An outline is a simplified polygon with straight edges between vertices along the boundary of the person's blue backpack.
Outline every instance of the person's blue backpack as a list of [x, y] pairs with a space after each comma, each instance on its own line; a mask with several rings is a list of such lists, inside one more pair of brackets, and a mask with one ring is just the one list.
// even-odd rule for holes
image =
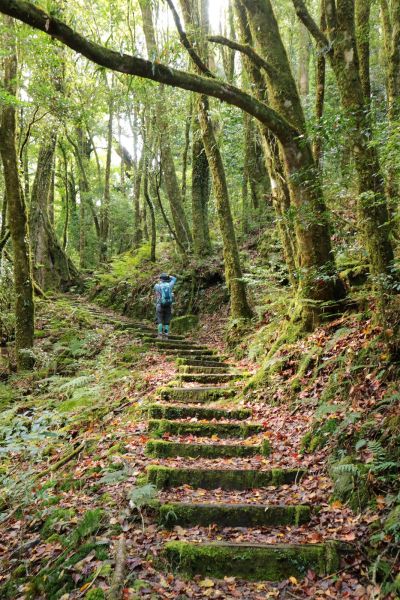
[[162, 282], [161, 284], [160, 282], [161, 304], [163, 306], [168, 306], [172, 305], [173, 301], [173, 297], [171, 288], [169, 283], [167, 282]]

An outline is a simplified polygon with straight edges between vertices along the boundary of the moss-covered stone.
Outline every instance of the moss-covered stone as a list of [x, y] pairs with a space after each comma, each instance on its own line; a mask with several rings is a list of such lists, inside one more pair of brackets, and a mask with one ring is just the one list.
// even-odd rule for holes
[[221, 444], [202, 444], [173, 442], [162, 440], [150, 440], [146, 445], [146, 454], [150, 456], [162, 458], [171, 457], [214, 458], [247, 457], [254, 456], [258, 454], [262, 454], [262, 447], [253, 445]]
[[149, 483], [153, 483], [158, 489], [177, 487], [184, 485], [189, 485], [194, 488], [210, 489], [241, 490], [265, 487], [271, 485], [277, 485], [288, 484], [299, 479], [304, 474], [304, 470], [286, 469], [275, 469], [262, 471], [258, 470], [244, 469], [205, 469], [175, 468], [156, 465], [151, 465], [147, 467], [147, 478]]
[[199, 318], [197, 315], [190, 314], [177, 317], [173, 317], [171, 325], [171, 328], [174, 333], [180, 334], [184, 334], [197, 328], [199, 324]]
[[178, 525], [183, 527], [206, 526], [216, 524], [220, 527], [250, 527], [271, 526], [292, 525], [296, 526], [308, 522], [310, 518], [311, 510], [309, 506], [304, 505], [290, 506], [246, 504], [201, 504], [179, 503], [170, 503], [159, 506], [159, 523], [168, 528]]
[[182, 358], [196, 358], [201, 360], [206, 359], [212, 358], [214, 360], [216, 356], [212, 350], [195, 349], [181, 348], [169, 348], [167, 354]]
[[238, 378], [239, 376], [233, 373], [221, 373], [217, 374], [197, 373], [179, 373], [179, 379], [184, 382], [195, 382], [207, 384], [228, 382]]
[[235, 390], [227, 388], [209, 387], [194, 387], [190, 388], [180, 387], [172, 388], [174, 387], [165, 387], [160, 390], [160, 397], [164, 400], [172, 400], [176, 402], [183, 402], [191, 403], [189, 402], [203, 403], [215, 401], [221, 398], [227, 398], [231, 397], [235, 394]]
[[192, 374], [196, 373], [209, 374], [224, 374], [229, 373], [230, 369], [226, 366], [203, 366], [183, 365], [178, 366], [178, 372], [182, 374]]
[[164, 419], [160, 420], [149, 420], [148, 425], [148, 429], [151, 434], [156, 437], [162, 437], [163, 434], [168, 433], [174, 435], [188, 435], [205, 437], [208, 436], [217, 436], [221, 438], [246, 438], [261, 432], [263, 428], [262, 424], [252, 423], [215, 423], [193, 422], [186, 422], [172, 421]]
[[162, 418], [169, 419], [197, 418], [202, 419], [240, 420], [249, 418], [252, 412], [248, 409], [240, 409], [234, 410], [207, 408], [199, 406], [171, 406], [164, 404], [154, 404], [148, 406], [145, 410], [147, 411], [149, 418], [162, 419]]
[[361, 463], [356, 463], [351, 456], [347, 456], [331, 466], [330, 474], [334, 484], [334, 488], [332, 498], [348, 504], [354, 511], [359, 511], [367, 505], [370, 499], [370, 490], [368, 484], [368, 466]]
[[219, 357], [215, 356], [216, 357], [211, 357], [203, 359], [189, 358], [177, 358], [175, 363], [179, 366], [182, 365], [198, 367], [204, 366], [205, 367], [226, 367], [228, 370], [230, 366], [222, 361]]
[[144, 342], [152, 344], [161, 349], [172, 350], [197, 351], [199, 351], [207, 355], [213, 355], [215, 351], [206, 347], [206, 346], [194, 344], [183, 340], [162, 340], [158, 338], [155, 338], [148, 336], [142, 338]]
[[258, 545], [223, 543], [200, 544], [177, 541], [165, 543], [163, 555], [169, 566], [173, 569], [189, 576], [199, 575], [220, 578], [227, 576], [233, 576], [253, 581], [261, 580], [278, 581], [291, 577], [302, 578], [310, 568], [320, 576], [325, 576], [336, 571], [339, 566], [339, 555], [335, 543], [301, 545], [303, 544], [290, 544]]

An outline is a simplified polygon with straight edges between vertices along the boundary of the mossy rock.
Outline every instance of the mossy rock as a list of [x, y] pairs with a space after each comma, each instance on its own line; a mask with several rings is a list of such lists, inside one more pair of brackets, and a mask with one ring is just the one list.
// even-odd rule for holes
[[205, 437], [217, 436], [221, 438], [248, 438], [263, 431], [263, 425], [255, 423], [213, 423], [191, 422], [181, 422], [162, 419], [160, 420], [149, 420], [148, 425], [148, 431], [155, 437], [161, 437], [166, 433], [174, 435], [188, 435]]
[[159, 506], [158, 518], [161, 525], [168, 528], [178, 525], [182, 527], [207, 526], [215, 524], [219, 527], [253, 527], [290, 525], [297, 526], [310, 520], [311, 508], [305, 505], [289, 506], [245, 504], [202, 504], [180, 503], [169, 503]]
[[164, 404], [154, 404], [149, 406], [145, 409], [149, 418], [162, 419], [173, 419], [196, 418], [208, 420], [214, 419], [223, 420], [243, 420], [249, 418], [251, 415], [251, 410], [247, 409], [239, 409], [235, 410], [207, 408], [199, 406], [172, 406]]
[[214, 458], [248, 457], [257, 455], [265, 452], [270, 453], [269, 445], [263, 446], [251, 446], [232, 444], [201, 444], [172, 442], [161, 440], [152, 440], [146, 443], [146, 454], [150, 456], [162, 458], [169, 457]]
[[171, 324], [171, 331], [175, 334], [185, 334], [194, 330], [198, 328], [199, 324], [199, 317], [196, 315], [189, 314], [178, 317], [173, 317]]
[[152, 483], [159, 489], [178, 487], [185, 485], [189, 485], [194, 488], [211, 489], [238, 490], [242, 490], [266, 487], [270, 485], [276, 485], [289, 484], [300, 479], [304, 472], [303, 470], [289, 469], [275, 469], [263, 471], [248, 469], [198, 469], [165, 467], [157, 465], [151, 465], [147, 467], [147, 479], [148, 483]]
[[164, 545], [163, 555], [170, 568], [191, 577], [198, 575], [218, 578], [222, 579], [226, 576], [232, 576], [252, 581], [281, 581], [290, 577], [303, 578], [310, 568], [321, 577], [339, 570], [339, 553], [335, 543], [302, 545], [298, 544], [281, 544], [259, 545], [224, 543], [212, 543], [206, 544], [172, 541]]

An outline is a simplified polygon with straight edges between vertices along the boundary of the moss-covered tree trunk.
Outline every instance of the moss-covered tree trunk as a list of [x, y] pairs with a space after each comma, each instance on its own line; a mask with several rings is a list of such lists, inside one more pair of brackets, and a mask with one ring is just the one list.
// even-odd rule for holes
[[[399, 119], [400, 119], [400, 1], [396, 0], [388, 4], [388, 0], [380, 0], [383, 34], [384, 32], [384, 41], [386, 69], [386, 79], [387, 99], [390, 134], [393, 140], [396, 138]], [[386, 181], [386, 190], [387, 196], [391, 204], [391, 211], [395, 213], [399, 210], [400, 189], [397, 174], [397, 165], [395, 160], [389, 164]]]
[[100, 243], [99, 254], [100, 262], [104, 262], [107, 260], [108, 252], [110, 217], [110, 206], [111, 200], [110, 189], [111, 161], [113, 137], [113, 128], [114, 108], [112, 84], [111, 84], [109, 104], [109, 114], [107, 132], [107, 148], [105, 169], [104, 178], [104, 189], [102, 201], [100, 209]]
[[232, 319], [245, 319], [251, 316], [251, 310], [247, 300], [245, 283], [242, 274], [239, 254], [231, 211], [228, 191], [222, 158], [218, 147], [209, 114], [207, 97], [202, 97], [201, 108], [199, 116], [203, 140], [212, 177], [213, 187], [217, 208], [220, 229], [222, 237], [226, 280], [230, 293], [230, 311]]
[[210, 171], [206, 152], [203, 143], [201, 131], [199, 125], [200, 97], [196, 97], [195, 102], [195, 109], [193, 117], [192, 138], [192, 190], [191, 190], [193, 233], [193, 242], [195, 254], [199, 256], [205, 256], [211, 254], [211, 243], [209, 230], [208, 213], [208, 207], [210, 192]]
[[8, 48], [9, 54], [3, 61], [4, 89], [9, 95], [11, 102], [3, 106], [0, 119], [0, 151], [3, 164], [7, 202], [8, 220], [14, 256], [14, 279], [16, 303], [15, 308], [16, 325], [15, 330], [15, 342], [17, 365], [19, 369], [29, 368], [33, 367], [33, 358], [29, 351], [33, 348], [34, 336], [34, 308], [29, 243], [28, 223], [23, 193], [18, 170], [18, 161], [16, 145], [16, 111], [12, 99], [16, 97], [17, 67], [17, 55], [16, 48], [15, 27], [13, 19], [6, 17], [2, 23], [7, 28], [3, 38], [4, 46]]
[[56, 142], [56, 134], [53, 130], [44, 140], [39, 150], [36, 172], [32, 187], [29, 223], [35, 279], [43, 289], [59, 289], [64, 290], [75, 284], [79, 279], [79, 272], [64, 251], [57, 237], [49, 215], [49, 197], [53, 164]]
[[[312, 328], [319, 322], [321, 314], [327, 305], [327, 312], [331, 313], [332, 305], [345, 296], [344, 287], [337, 274], [331, 244], [329, 223], [318, 172], [309, 142], [305, 138], [301, 144], [296, 138], [287, 143], [280, 143], [280, 150], [283, 157], [291, 204], [295, 211], [295, 226], [299, 258], [300, 276], [300, 284], [299, 288], [302, 316], [306, 327]], [[302, 134], [306, 133], [305, 120], [300, 99], [270, 0], [243, 0], [247, 13], [253, 37], [263, 56], [268, 58], [269, 69], [265, 72], [269, 102], [271, 106]]]
[[370, 144], [373, 136], [369, 106], [369, 99], [364, 95], [368, 88], [369, 71], [365, 54], [365, 31], [369, 31], [365, 20], [370, 14], [363, 9], [359, 14], [359, 45], [364, 53], [362, 71], [360, 67], [355, 26], [355, 2], [348, 0], [340, 2], [333, 0], [325, 0], [326, 31], [322, 32], [309, 15], [303, 0], [292, 0], [298, 15], [308, 26], [322, 48], [329, 48], [328, 56], [335, 75], [341, 99], [341, 103], [350, 121], [349, 128], [351, 132], [350, 142], [358, 180], [358, 221], [364, 244], [368, 251], [371, 273], [376, 281], [380, 281], [389, 274], [394, 255], [390, 237], [389, 214], [385, 194], [385, 188], [376, 145]]
[[[167, 112], [168, 101], [165, 92], [164, 86], [160, 85], [155, 100], [155, 117], [160, 137], [160, 150], [164, 179], [165, 188], [169, 202], [172, 217], [177, 238], [179, 241], [179, 248], [189, 250], [192, 244], [192, 236], [184, 209], [183, 204], [181, 191], [176, 173], [169, 132], [169, 116]], [[155, 35], [151, 5], [147, 0], [141, 0], [139, 1], [143, 22], [143, 27], [146, 43], [148, 55], [151, 60], [156, 60], [158, 54], [158, 50]]]
[[[239, 253], [233, 221], [225, 171], [221, 155], [214, 131], [209, 109], [209, 101], [207, 96], [201, 95], [198, 104], [198, 115], [203, 143], [212, 179], [213, 188], [217, 209], [219, 223], [222, 239], [226, 282], [230, 292], [230, 312], [232, 319], [248, 319], [252, 313], [247, 299], [246, 288], [241, 269]], [[186, 24], [193, 28], [196, 22], [200, 24], [199, 39], [205, 56], [207, 57], [205, 37], [208, 32], [208, 9], [207, 0], [202, 0], [200, 12], [185, 0], [180, 0]]]

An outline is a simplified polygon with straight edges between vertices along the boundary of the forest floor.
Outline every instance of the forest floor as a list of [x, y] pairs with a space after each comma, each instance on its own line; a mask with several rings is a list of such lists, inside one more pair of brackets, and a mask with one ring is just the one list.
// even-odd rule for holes
[[[235, 403], [235, 408], [251, 407], [254, 421], [262, 422], [264, 430], [244, 443], [252, 444], [269, 438], [273, 451], [267, 459], [259, 455], [249, 458], [214, 459], [212, 464], [226, 468], [266, 468], [281, 467], [306, 468], [306, 477], [293, 484], [246, 491], [201, 490], [185, 486], [168, 491], [168, 501], [210, 501], [235, 503], [304, 504], [318, 505], [322, 508], [306, 525], [251, 528], [196, 527], [187, 529], [177, 526], [168, 532], [157, 526], [151, 511], [146, 509], [137, 480], [149, 464], [185, 466], [209, 466], [209, 459], [150, 459], [144, 452], [148, 439], [147, 426], [140, 410], [159, 388], [176, 378], [176, 364], [164, 353], [144, 347], [141, 339], [120, 327], [123, 317], [74, 297], [63, 297], [53, 302], [41, 301], [38, 310], [37, 331], [40, 341], [36, 352], [41, 368], [32, 374], [14, 376], [6, 383], [0, 384], [0, 421], [3, 487], [0, 510], [1, 597], [14, 599], [41, 598], [72, 600], [80, 598], [101, 598], [108, 593], [115, 568], [115, 549], [121, 536], [125, 539], [127, 552], [123, 600], [211, 598], [258, 600], [266, 599], [339, 598], [367, 600], [381, 598], [380, 587], [369, 575], [365, 544], [371, 524], [379, 521], [386, 504], [383, 495], [373, 508], [356, 513], [338, 501], [331, 501], [332, 485], [327, 472], [328, 446], [308, 455], [300, 453], [300, 442], [311, 426], [316, 405], [306, 398], [294, 408], [285, 404], [270, 405], [257, 395], [248, 394]], [[169, 540], [201, 540], [268, 543], [286, 542], [315, 544], [327, 539], [337, 539], [351, 545], [353, 551], [336, 574], [319, 578], [311, 569], [302, 581], [292, 577], [279, 583], [252, 583], [230, 577], [220, 580], [198, 576], [189, 581], [159, 567], [162, 545]], [[216, 316], [202, 327], [195, 340], [225, 351]], [[246, 361], [227, 360], [253, 373], [259, 365]], [[165, 436], [170, 441], [194, 441], [190, 436]], [[165, 491], [157, 494], [161, 500], [167, 497]], [[238, 393], [244, 383], [237, 382]]]

